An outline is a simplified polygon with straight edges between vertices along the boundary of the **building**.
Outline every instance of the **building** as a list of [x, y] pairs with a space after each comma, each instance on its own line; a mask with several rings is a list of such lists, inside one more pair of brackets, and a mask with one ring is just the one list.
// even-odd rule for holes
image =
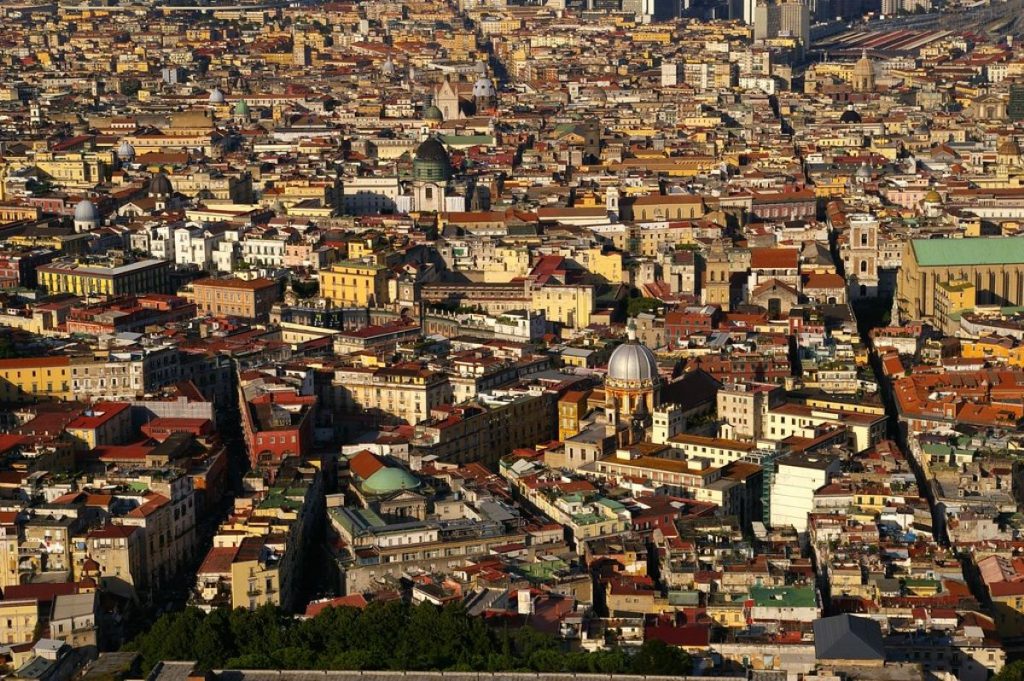
[[873, 92], [875, 88], [875, 81], [873, 61], [868, 57], [865, 49], [862, 53], [861, 58], [854, 64], [851, 84], [854, 91], [861, 93]]
[[148, 588], [148, 572], [146, 564], [146, 539], [144, 531], [138, 527], [119, 525], [108, 525], [101, 528], [89, 531], [85, 536], [86, 548], [86, 562], [90, 560], [95, 564], [94, 569], [98, 574], [100, 584], [116, 593], [145, 593]]
[[4, 622], [5, 626], [0, 627], [0, 643], [11, 645], [32, 642], [35, 638], [35, 633], [39, 622], [38, 601], [34, 599], [15, 599], [0, 601], [0, 622]]
[[70, 421], [64, 430], [88, 450], [100, 446], [127, 444], [132, 436], [132, 429], [130, 405], [126, 402], [97, 402], [85, 410], [83, 414]]
[[764, 430], [764, 422], [766, 413], [781, 401], [782, 391], [777, 385], [746, 382], [734, 382], [724, 384], [717, 394], [717, 416], [728, 425], [732, 437], [741, 440], [752, 440], [762, 437]]
[[637, 426], [649, 427], [651, 415], [660, 404], [660, 393], [662, 382], [656, 359], [650, 349], [637, 341], [635, 324], [630, 320], [628, 341], [616, 348], [610, 356], [605, 383], [606, 409], [607, 417], [612, 424], [628, 424], [630, 420], [637, 421]]
[[784, 0], [778, 3], [767, 1], [758, 2], [754, 11], [754, 36], [757, 42], [779, 37], [787, 37], [797, 40], [799, 44], [805, 48], [809, 45], [810, 35], [810, 8], [809, 4], [800, 0]]
[[329, 387], [324, 394], [324, 407], [328, 412], [337, 414], [343, 419], [369, 426], [393, 423], [403, 423], [414, 425], [428, 418], [434, 409], [442, 405], [451, 403], [453, 396], [452, 384], [446, 374], [416, 365], [406, 364], [380, 368], [342, 367], [335, 370]]
[[553, 426], [554, 412], [552, 395], [496, 391], [478, 395], [474, 401], [455, 407], [436, 410], [436, 416], [417, 424], [410, 445], [414, 453], [422, 457], [435, 456], [441, 461], [464, 464], [479, 461], [492, 465], [515, 449], [532, 447], [538, 443], [551, 440], [555, 434]]
[[1019, 82], [1010, 84], [1009, 93], [1009, 102], [1007, 108], [1007, 113], [1011, 120], [1016, 121], [1024, 120], [1024, 83]]
[[906, 242], [897, 291], [899, 312], [903, 320], [936, 320], [936, 301], [938, 286], [941, 282], [962, 281], [974, 286], [977, 305], [1018, 306], [1024, 304], [1024, 239], [1016, 237], [984, 237], [957, 239], [913, 239]]
[[190, 297], [195, 304], [199, 313], [217, 316], [236, 317], [242, 319], [256, 321], [265, 321], [269, 318], [273, 305], [280, 300], [281, 284], [274, 280], [262, 278], [247, 280], [234, 278], [222, 279], [207, 278], [196, 281], [191, 284], [192, 290]]
[[50, 637], [64, 642], [73, 647], [97, 646], [98, 640], [97, 619], [99, 600], [97, 592], [91, 591], [86, 593], [57, 595], [54, 599], [52, 613], [50, 617]]
[[275, 469], [288, 458], [300, 458], [312, 452], [314, 412], [316, 405], [316, 396], [302, 396], [287, 392], [268, 392], [246, 400], [244, 389], [240, 388], [243, 431], [249, 451], [250, 459], [254, 467], [260, 466]]
[[581, 423], [587, 411], [587, 403], [590, 393], [589, 391], [581, 391], [573, 390], [565, 393], [558, 401], [558, 438], [561, 442], [579, 433], [581, 428]]
[[771, 490], [770, 524], [776, 528], [791, 526], [803, 535], [807, 533], [808, 513], [813, 510], [813, 500], [814, 492], [829, 483], [833, 477], [841, 471], [838, 458], [819, 455], [792, 454], [775, 460], [776, 468]]
[[43, 397], [62, 400], [71, 399], [71, 358], [67, 356], [10, 359], [0, 359], [0, 401], [11, 402], [31, 401]]
[[349, 260], [334, 263], [330, 269], [319, 272], [320, 286], [320, 295], [337, 307], [356, 307], [379, 306], [389, 302], [388, 289], [388, 268], [374, 262]]
[[976, 290], [974, 284], [964, 280], [951, 280], [938, 283], [935, 293], [935, 319], [936, 325], [944, 334], [952, 336], [957, 334], [960, 327], [960, 313], [971, 310], [976, 306]]
[[69, 293], [81, 296], [92, 295], [134, 295], [150, 293], [168, 293], [170, 285], [169, 278], [170, 263], [164, 260], [149, 259], [126, 263], [117, 259], [95, 260], [59, 259], [37, 268], [39, 284], [52, 294]]

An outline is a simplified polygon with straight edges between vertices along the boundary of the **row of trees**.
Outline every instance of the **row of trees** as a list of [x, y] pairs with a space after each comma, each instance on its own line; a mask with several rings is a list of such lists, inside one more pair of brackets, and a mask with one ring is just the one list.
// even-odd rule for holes
[[487, 625], [481, 618], [469, 617], [459, 604], [439, 608], [429, 604], [411, 606], [400, 602], [374, 603], [363, 610], [352, 608], [328, 608], [314, 618], [298, 621], [272, 605], [252, 611], [219, 609], [207, 614], [193, 607], [162, 616], [151, 629], [125, 647], [140, 652], [146, 673], [161, 660], [196, 660], [203, 669], [236, 668], [261, 669], [517, 671], [677, 675], [689, 673], [692, 664], [687, 653], [658, 641], [648, 641], [633, 655], [619, 650], [595, 652], [566, 652], [561, 641], [527, 626]]

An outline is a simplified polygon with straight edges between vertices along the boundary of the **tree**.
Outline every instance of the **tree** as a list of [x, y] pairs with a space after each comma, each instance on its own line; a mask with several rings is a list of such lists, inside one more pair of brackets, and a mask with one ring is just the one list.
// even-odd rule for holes
[[291, 281], [291, 288], [300, 299], [310, 298], [316, 296], [319, 291], [319, 283], [315, 280], [304, 280], [296, 279]]
[[297, 620], [275, 606], [266, 605], [254, 610], [215, 610], [208, 614], [193, 607], [160, 617], [150, 629], [125, 647], [140, 653], [146, 673], [162, 660], [196, 660], [202, 669], [227, 668], [273, 669], [457, 671], [517, 671], [595, 673], [685, 674], [691, 668], [688, 654], [658, 641], [645, 643], [633, 657], [620, 650], [567, 653], [563, 641], [529, 627], [488, 627], [481, 618], [469, 617], [459, 603], [440, 608], [429, 603], [415, 606], [395, 601], [372, 603], [364, 609], [328, 608], [309, 620]]
[[992, 677], [992, 681], [1024, 681], [1024, 660], [1018, 660], [1006, 665], [996, 674]]
[[665, 675], [676, 676], [690, 674], [692, 667], [692, 663], [689, 655], [679, 647], [671, 646], [660, 640], [646, 640], [632, 660], [630, 670], [633, 674], [652, 675]]
[[627, 316], [634, 317], [640, 313], [657, 311], [664, 304], [660, 300], [648, 297], [638, 297], [629, 299], [627, 306]]

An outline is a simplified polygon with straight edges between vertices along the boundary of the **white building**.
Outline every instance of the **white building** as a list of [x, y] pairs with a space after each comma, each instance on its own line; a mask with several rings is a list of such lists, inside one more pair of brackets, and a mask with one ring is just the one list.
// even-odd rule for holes
[[397, 202], [402, 190], [397, 176], [395, 177], [369, 177], [347, 178], [343, 181], [343, 206], [345, 214], [354, 215], [367, 215], [397, 212], [398, 206]]
[[824, 486], [830, 483], [831, 479], [840, 472], [839, 460], [830, 456], [811, 454], [791, 454], [776, 461], [776, 472], [773, 479], [770, 495], [770, 524], [776, 528], [792, 526], [804, 537], [808, 524], [808, 513], [812, 511], [814, 504], [814, 492]]

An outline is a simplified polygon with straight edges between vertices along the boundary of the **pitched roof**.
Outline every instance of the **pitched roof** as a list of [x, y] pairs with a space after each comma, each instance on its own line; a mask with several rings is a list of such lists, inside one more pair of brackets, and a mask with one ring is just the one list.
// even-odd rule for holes
[[817, 619], [813, 623], [815, 646], [815, 655], [818, 660], [883, 660], [885, 656], [880, 625], [874, 620], [849, 614], [842, 614], [836, 616]]
[[1015, 264], [1024, 263], [1024, 237], [983, 237], [981, 238], [947, 239], [916, 239], [911, 242], [915, 257], [920, 266], [992, 265], [1001, 264]]

